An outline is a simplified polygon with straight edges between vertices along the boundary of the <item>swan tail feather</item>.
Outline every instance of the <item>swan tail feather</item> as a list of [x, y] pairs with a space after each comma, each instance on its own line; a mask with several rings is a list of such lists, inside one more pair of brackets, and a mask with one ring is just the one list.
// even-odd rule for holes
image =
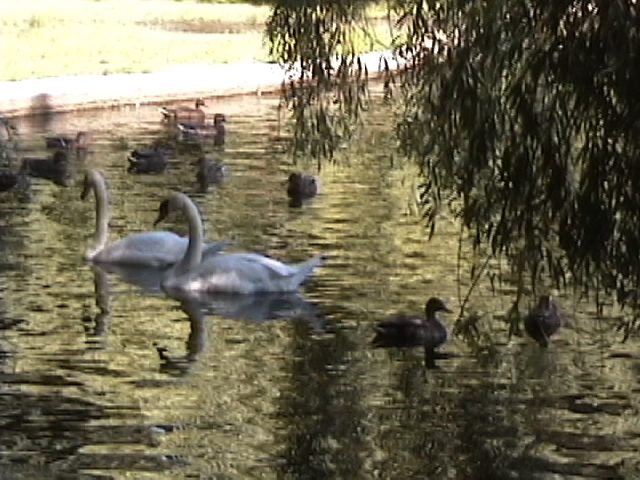
[[235, 243], [233, 239], [231, 240], [222, 240], [206, 244], [204, 247], [202, 254], [203, 259], [212, 256], [216, 255]]
[[316, 268], [322, 265], [327, 260], [327, 256], [323, 255], [318, 255], [302, 263], [296, 265], [297, 270], [294, 276], [294, 284], [299, 285], [303, 283], [313, 272]]

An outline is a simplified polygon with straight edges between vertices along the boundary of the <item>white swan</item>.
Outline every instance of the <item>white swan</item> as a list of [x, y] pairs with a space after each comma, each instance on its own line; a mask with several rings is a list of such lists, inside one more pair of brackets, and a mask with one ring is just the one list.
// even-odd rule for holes
[[202, 259], [202, 224], [198, 210], [192, 201], [184, 194], [175, 192], [161, 203], [156, 224], [172, 213], [181, 212], [187, 217], [189, 225], [189, 244], [183, 258], [168, 271], [163, 280], [162, 286], [167, 292], [196, 291], [221, 292], [247, 294], [263, 292], [294, 292], [315, 269], [324, 262], [324, 257], [320, 255], [298, 264], [288, 265], [268, 257], [253, 253], [234, 253], [212, 256]]
[[[114, 263], [122, 265], [157, 267], [167, 267], [172, 265], [183, 257], [187, 249], [188, 239], [168, 231], [152, 231], [133, 234], [108, 246], [108, 230], [109, 212], [107, 188], [103, 177], [97, 170], [89, 170], [85, 175], [81, 199], [85, 199], [93, 189], [96, 205], [96, 228], [94, 238], [94, 246], [86, 252], [85, 259], [98, 263]], [[205, 245], [205, 255], [214, 255], [230, 245], [231, 241], [220, 241]]]

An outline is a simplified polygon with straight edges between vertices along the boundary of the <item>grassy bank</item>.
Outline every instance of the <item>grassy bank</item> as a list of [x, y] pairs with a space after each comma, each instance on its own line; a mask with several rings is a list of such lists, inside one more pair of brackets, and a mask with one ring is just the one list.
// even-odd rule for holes
[[[204, 4], [189, 0], [180, 1], [166, 0], [2, 0], [0, 8], [0, 81], [85, 74], [137, 73], [161, 71], [178, 64], [261, 62], [268, 61], [268, 49], [264, 39], [264, 27], [270, 13], [270, 7], [231, 3]], [[379, 20], [384, 17], [384, 8], [373, 8], [370, 17], [376, 24], [376, 34], [381, 42], [374, 44], [362, 37], [362, 51], [383, 49], [390, 37], [388, 26]]]
[[0, 81], [67, 75], [124, 73], [159, 71], [176, 64], [223, 63], [267, 60], [267, 48], [263, 41], [264, 24], [269, 14], [269, 7], [238, 4], [202, 4], [186, 1], [182, 2], [151, 0], [3, 0], [0, 9]]

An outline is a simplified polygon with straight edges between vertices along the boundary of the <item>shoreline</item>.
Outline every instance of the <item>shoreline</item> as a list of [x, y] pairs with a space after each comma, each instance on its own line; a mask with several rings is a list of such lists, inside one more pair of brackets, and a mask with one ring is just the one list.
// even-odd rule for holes
[[[87, 75], [33, 79], [13, 82], [0, 82], [0, 113], [9, 118], [92, 109], [117, 108], [125, 106], [183, 101], [200, 97], [206, 98], [257, 95], [279, 91], [284, 81], [290, 80], [291, 74], [283, 67], [277, 64], [261, 63], [237, 63], [233, 64], [183, 65], [172, 67], [166, 71], [151, 73], [96, 75]], [[391, 70], [398, 70], [399, 63], [390, 52], [372, 52], [361, 55], [361, 59], [368, 70], [369, 79], [382, 74], [382, 58], [386, 59]]]

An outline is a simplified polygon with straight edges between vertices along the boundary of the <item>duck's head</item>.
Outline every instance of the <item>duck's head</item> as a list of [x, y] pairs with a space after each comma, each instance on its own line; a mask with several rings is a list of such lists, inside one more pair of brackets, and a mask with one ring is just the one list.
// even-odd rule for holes
[[297, 172], [294, 172], [290, 173], [287, 180], [288, 184], [296, 184], [300, 182], [302, 178], [302, 177], [301, 173]]
[[226, 118], [224, 114], [220, 113], [216, 113], [213, 119], [214, 125], [219, 125], [225, 122], [226, 122]]
[[197, 98], [195, 102], [195, 108], [197, 109], [201, 107], [202, 106], [206, 106], [205, 102], [203, 98]]
[[427, 319], [433, 318], [437, 313], [441, 311], [449, 313], [452, 313], [452, 309], [451, 311], [440, 298], [435, 297], [431, 297], [427, 302], [425, 308], [425, 313]]
[[551, 310], [555, 312], [557, 309], [557, 307], [554, 300], [552, 295], [548, 294], [546, 295], [541, 295], [538, 300], [537, 308], [543, 310]]

